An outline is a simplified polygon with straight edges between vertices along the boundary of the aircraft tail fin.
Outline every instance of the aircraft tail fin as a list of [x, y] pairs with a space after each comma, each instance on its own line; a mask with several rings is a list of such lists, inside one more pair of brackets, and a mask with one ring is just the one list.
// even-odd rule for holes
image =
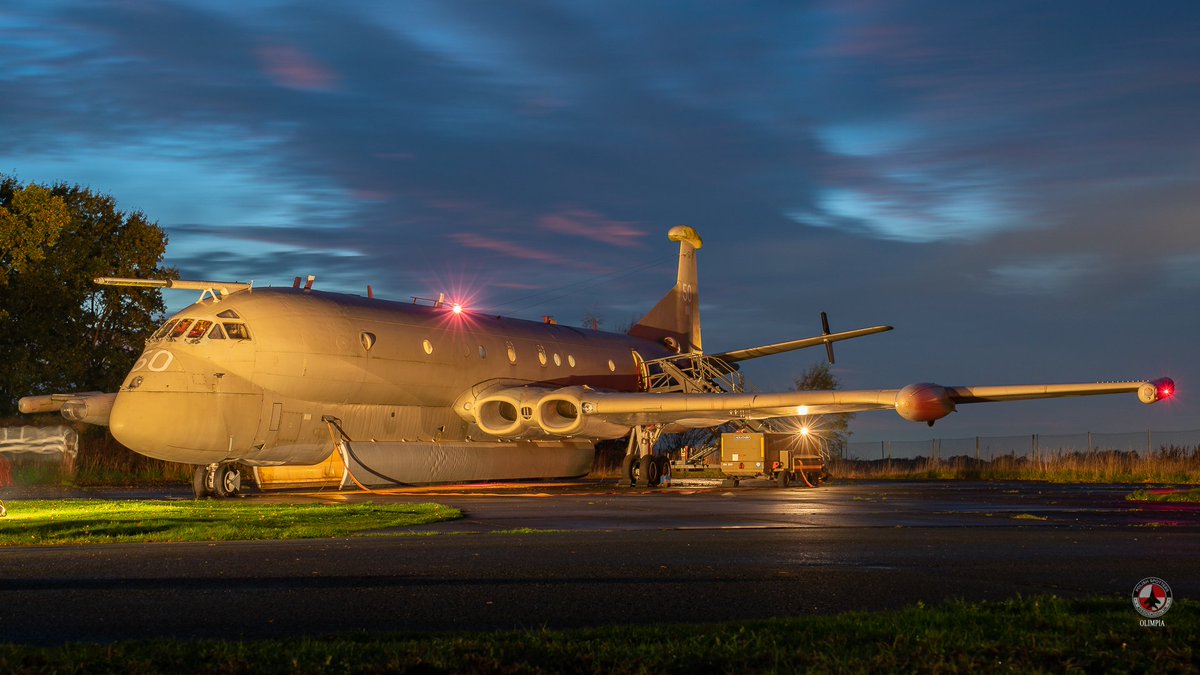
[[698, 296], [698, 277], [695, 251], [702, 247], [702, 240], [693, 228], [685, 226], [675, 226], [668, 233], [668, 239], [680, 243], [677, 278], [676, 284], [654, 307], [649, 313], [632, 326], [628, 334], [634, 337], [659, 341], [675, 347], [679, 352], [702, 353], [702, 348]]

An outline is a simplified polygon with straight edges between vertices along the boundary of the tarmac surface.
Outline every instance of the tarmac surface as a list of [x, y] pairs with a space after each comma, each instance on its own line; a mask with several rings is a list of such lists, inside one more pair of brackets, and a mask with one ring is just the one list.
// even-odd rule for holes
[[[289, 541], [110, 545], [0, 548], [0, 642], [52, 644], [166, 637], [246, 639], [370, 631], [430, 632], [657, 623], [678, 624], [896, 608], [957, 598], [995, 600], [1046, 594], [1109, 597], [1132, 610], [1131, 591], [1140, 579], [1154, 575], [1170, 583], [1176, 599], [1200, 597], [1200, 505], [1144, 505], [1123, 499], [1136, 486], [1093, 486], [982, 482], [857, 482], [780, 490], [758, 482], [727, 490], [713, 481], [677, 481], [667, 490], [619, 489], [610, 483], [535, 484], [403, 490], [385, 494], [323, 492], [250, 494], [246, 499], [276, 501], [434, 501], [462, 509], [464, 519], [393, 533], [401, 536]], [[191, 498], [181, 491], [89, 492], [100, 499]]]

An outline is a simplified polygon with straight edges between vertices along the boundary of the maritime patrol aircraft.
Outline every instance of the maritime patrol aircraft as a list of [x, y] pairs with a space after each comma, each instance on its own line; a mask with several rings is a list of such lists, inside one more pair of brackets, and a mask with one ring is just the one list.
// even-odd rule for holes
[[318, 291], [297, 277], [291, 288], [257, 288], [241, 283], [100, 278], [99, 284], [201, 290], [200, 300], [172, 316], [153, 334], [117, 392], [29, 396], [18, 403], [23, 413], [60, 411], [68, 419], [109, 426], [114, 437], [126, 447], [150, 457], [196, 465], [193, 484], [196, 495], [234, 496], [241, 488], [241, 468], [318, 464], [336, 452], [364, 485], [421, 484], [498, 480], [580, 477], [591, 469], [596, 441], [630, 437], [622, 471], [629, 482], [657, 485], [666, 463], [652, 451], [659, 433], [737, 422], [751, 425], [777, 418], [889, 409], [906, 419], [931, 424], [968, 403], [1136, 392], [1142, 403], [1153, 403], [1174, 394], [1171, 379], [1111, 383], [1004, 386], [944, 386], [923, 382], [896, 389], [746, 393], [737, 366], [738, 362], [807, 347], [832, 343], [892, 329], [878, 326], [819, 336], [758, 347], [710, 354], [702, 350], [696, 258], [703, 242], [694, 229], [679, 225], [667, 234], [679, 247], [677, 283], [626, 335], [504, 317], [441, 301], [404, 303], [354, 295]]

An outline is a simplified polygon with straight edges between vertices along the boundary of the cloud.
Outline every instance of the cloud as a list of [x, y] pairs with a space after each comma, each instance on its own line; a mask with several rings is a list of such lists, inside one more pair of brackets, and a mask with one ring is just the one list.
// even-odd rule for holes
[[565, 209], [539, 217], [538, 222], [539, 226], [546, 230], [577, 237], [581, 237], [618, 247], [636, 247], [642, 245], [638, 240], [646, 236], [645, 232], [635, 227], [633, 223], [608, 220], [601, 215], [592, 211], [581, 209]]
[[261, 46], [255, 52], [259, 60], [261, 69], [278, 85], [295, 89], [313, 91], [330, 91], [338, 80], [337, 76], [329, 69], [320, 64], [310, 55], [295, 46]]
[[579, 268], [595, 272], [604, 272], [605, 270], [587, 261], [550, 252], [511, 241], [498, 239], [482, 234], [466, 232], [459, 232], [451, 235], [452, 239], [461, 245], [470, 248], [495, 252], [514, 258], [561, 267]]
[[1096, 256], [1083, 254], [1036, 258], [997, 266], [989, 271], [989, 285], [992, 292], [1032, 295], [1060, 295], [1071, 290], [1073, 286], [1088, 276], [1098, 274], [1102, 269], [1103, 261]]

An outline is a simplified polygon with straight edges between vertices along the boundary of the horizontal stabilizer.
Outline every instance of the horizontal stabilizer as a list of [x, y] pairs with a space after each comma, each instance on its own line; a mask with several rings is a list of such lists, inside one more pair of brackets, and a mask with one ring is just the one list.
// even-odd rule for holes
[[96, 284], [100, 285], [145, 288], [160, 288], [180, 290], [194, 290], [225, 296], [235, 292], [252, 288], [252, 283], [219, 281], [151, 279], [100, 277], [93, 280]]
[[722, 353], [714, 356], [728, 363], [742, 361], [785, 352], [849, 339], [892, 330], [892, 326], [881, 325], [877, 326], [836, 333], [832, 333], [816, 337], [795, 340], [774, 344]]

